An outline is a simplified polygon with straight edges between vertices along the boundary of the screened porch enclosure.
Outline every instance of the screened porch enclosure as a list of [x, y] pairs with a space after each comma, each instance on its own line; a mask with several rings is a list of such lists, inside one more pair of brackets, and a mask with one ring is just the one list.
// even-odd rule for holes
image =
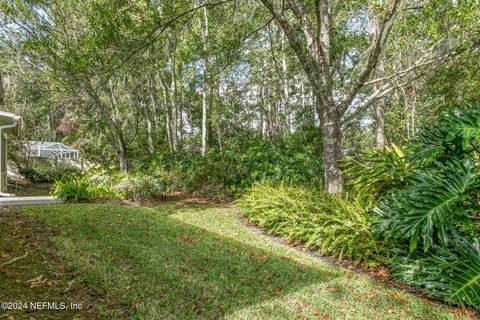
[[31, 157], [54, 158], [79, 160], [79, 155], [78, 150], [75, 149], [62, 143], [56, 142], [30, 141], [28, 141], [27, 145], [26, 143], [27, 156]]

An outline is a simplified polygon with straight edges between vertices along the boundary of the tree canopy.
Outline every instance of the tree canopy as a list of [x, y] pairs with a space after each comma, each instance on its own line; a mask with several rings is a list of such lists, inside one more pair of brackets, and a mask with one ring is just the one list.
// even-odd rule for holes
[[341, 157], [366, 147], [383, 147], [391, 142], [401, 145], [425, 123], [436, 117], [441, 107], [478, 98], [478, 48], [480, 37], [478, 26], [480, 11], [475, 1], [399, 1], [258, 0], [190, 1], [121, 0], [117, 1], [2, 0], [0, 10], [0, 47], [1, 104], [3, 109], [20, 114], [24, 120], [21, 140], [41, 140], [66, 141], [78, 148], [87, 159], [109, 166], [114, 165], [125, 171], [134, 169], [140, 160], [163, 151], [204, 155], [213, 150], [225, 151], [235, 145], [262, 140], [276, 144], [290, 140], [297, 133], [314, 128], [319, 139], [313, 139], [323, 161], [325, 188], [332, 193], [343, 191], [343, 179], [338, 163]]

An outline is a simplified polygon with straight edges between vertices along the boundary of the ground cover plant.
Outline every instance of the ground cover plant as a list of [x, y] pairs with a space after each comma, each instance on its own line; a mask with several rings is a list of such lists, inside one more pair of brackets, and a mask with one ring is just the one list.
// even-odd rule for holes
[[[168, 318], [179, 319], [213, 318], [240, 319], [284, 319], [327, 318], [372, 319], [376, 318], [433, 319], [469, 318], [468, 316], [432, 302], [427, 303], [415, 295], [386, 286], [369, 277], [333, 265], [253, 231], [238, 221], [231, 206], [171, 204], [147, 207], [99, 204], [79, 204], [25, 207], [20, 210], [29, 219], [38, 219], [59, 230], [52, 239], [66, 269], [75, 270], [77, 276], [71, 286], [86, 285], [99, 299], [96, 311], [105, 318], [150, 319]], [[60, 265], [52, 265], [55, 270]]]
[[237, 202], [242, 213], [250, 222], [268, 230], [272, 234], [285, 236], [289, 241], [302, 243], [309, 247], [314, 248], [325, 254], [336, 257], [340, 260], [350, 259], [367, 267], [377, 266], [388, 261], [388, 253], [384, 248], [382, 243], [376, 240], [369, 219], [370, 205], [365, 201], [360, 201], [352, 197], [333, 196], [321, 191], [298, 187], [287, 184], [266, 183], [256, 184]]

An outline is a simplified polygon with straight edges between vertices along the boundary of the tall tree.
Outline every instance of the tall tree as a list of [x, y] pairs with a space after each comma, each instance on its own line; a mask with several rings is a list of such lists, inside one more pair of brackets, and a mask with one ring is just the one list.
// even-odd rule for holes
[[[313, 1], [295, 0], [257, 0], [263, 4], [284, 31], [289, 43], [309, 81], [314, 96], [322, 134], [325, 187], [329, 193], [342, 192], [344, 187], [342, 176], [338, 163], [342, 153], [342, 139], [344, 128], [368, 107], [389, 93], [408, 84], [422, 76], [429, 70], [437, 67], [463, 52], [476, 41], [467, 41], [464, 33], [454, 38], [449, 30], [442, 30], [430, 38], [435, 40], [428, 48], [424, 45], [430, 41], [417, 42], [421, 48], [405, 69], [392, 69], [389, 74], [380, 73], [379, 78], [374, 79], [384, 49], [388, 44], [394, 22], [400, 15], [417, 22], [417, 26], [408, 22], [408, 33], [411, 37], [412, 28], [435, 28], [440, 19], [438, 15], [448, 13], [450, 17], [457, 17], [457, 21], [449, 21], [450, 26], [461, 27], [465, 20], [472, 21], [472, 17], [477, 17], [469, 3], [461, 5], [455, 2], [440, 5], [445, 12], [438, 12], [436, 2], [422, 2], [419, 6], [416, 1], [400, 0], [392, 0], [381, 6], [375, 16], [375, 32], [368, 32], [368, 11], [374, 1], [351, 1], [317, 0]], [[434, 18], [426, 21], [422, 21], [422, 14]], [[382, 109], [378, 109], [380, 117]]]
[[[304, 1], [298, 0], [275, 1], [271, 0], [260, 0], [269, 11], [284, 31], [287, 38], [309, 80], [316, 98], [316, 108], [319, 116], [323, 142], [323, 153], [325, 185], [327, 192], [332, 193], [343, 192], [344, 182], [338, 162], [341, 156], [341, 138], [342, 134], [341, 123], [341, 117], [350, 106], [359, 91], [365, 84], [376, 67], [382, 49], [389, 35], [400, 1], [394, 0], [384, 14], [379, 32], [372, 40], [362, 67], [356, 78], [351, 81], [351, 85], [341, 101], [334, 98], [333, 71], [335, 64], [333, 51], [332, 35], [335, 25], [334, 15], [338, 9], [339, 1], [320, 0], [314, 1], [312, 7]], [[300, 37], [298, 30], [302, 33]]]
[[208, 145], [208, 132], [209, 134], [208, 125], [208, 107], [207, 96], [209, 91], [207, 79], [208, 65], [208, 51], [207, 42], [209, 30], [207, 9], [204, 5], [203, 10], [202, 36], [203, 44], [203, 61], [202, 70], [203, 74], [202, 97], [202, 113], [201, 130], [202, 134], [201, 139], [201, 155], [204, 156], [206, 155]]

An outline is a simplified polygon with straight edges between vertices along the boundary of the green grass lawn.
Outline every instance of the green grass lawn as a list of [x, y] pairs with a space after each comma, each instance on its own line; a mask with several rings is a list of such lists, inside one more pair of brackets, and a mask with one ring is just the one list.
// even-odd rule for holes
[[228, 206], [164, 205], [149, 208], [136, 206], [79, 204], [66, 205], [25, 207], [21, 209], [22, 214], [40, 219], [59, 230], [53, 241], [66, 268], [78, 271], [75, 286], [85, 285], [98, 294], [98, 312], [106, 318], [151, 319], [185, 319], [202, 318], [257, 319], [452, 319], [461, 317], [450, 308], [433, 304], [415, 296], [384, 285], [366, 276], [332, 265], [252, 231], [237, 221], [233, 208]]

